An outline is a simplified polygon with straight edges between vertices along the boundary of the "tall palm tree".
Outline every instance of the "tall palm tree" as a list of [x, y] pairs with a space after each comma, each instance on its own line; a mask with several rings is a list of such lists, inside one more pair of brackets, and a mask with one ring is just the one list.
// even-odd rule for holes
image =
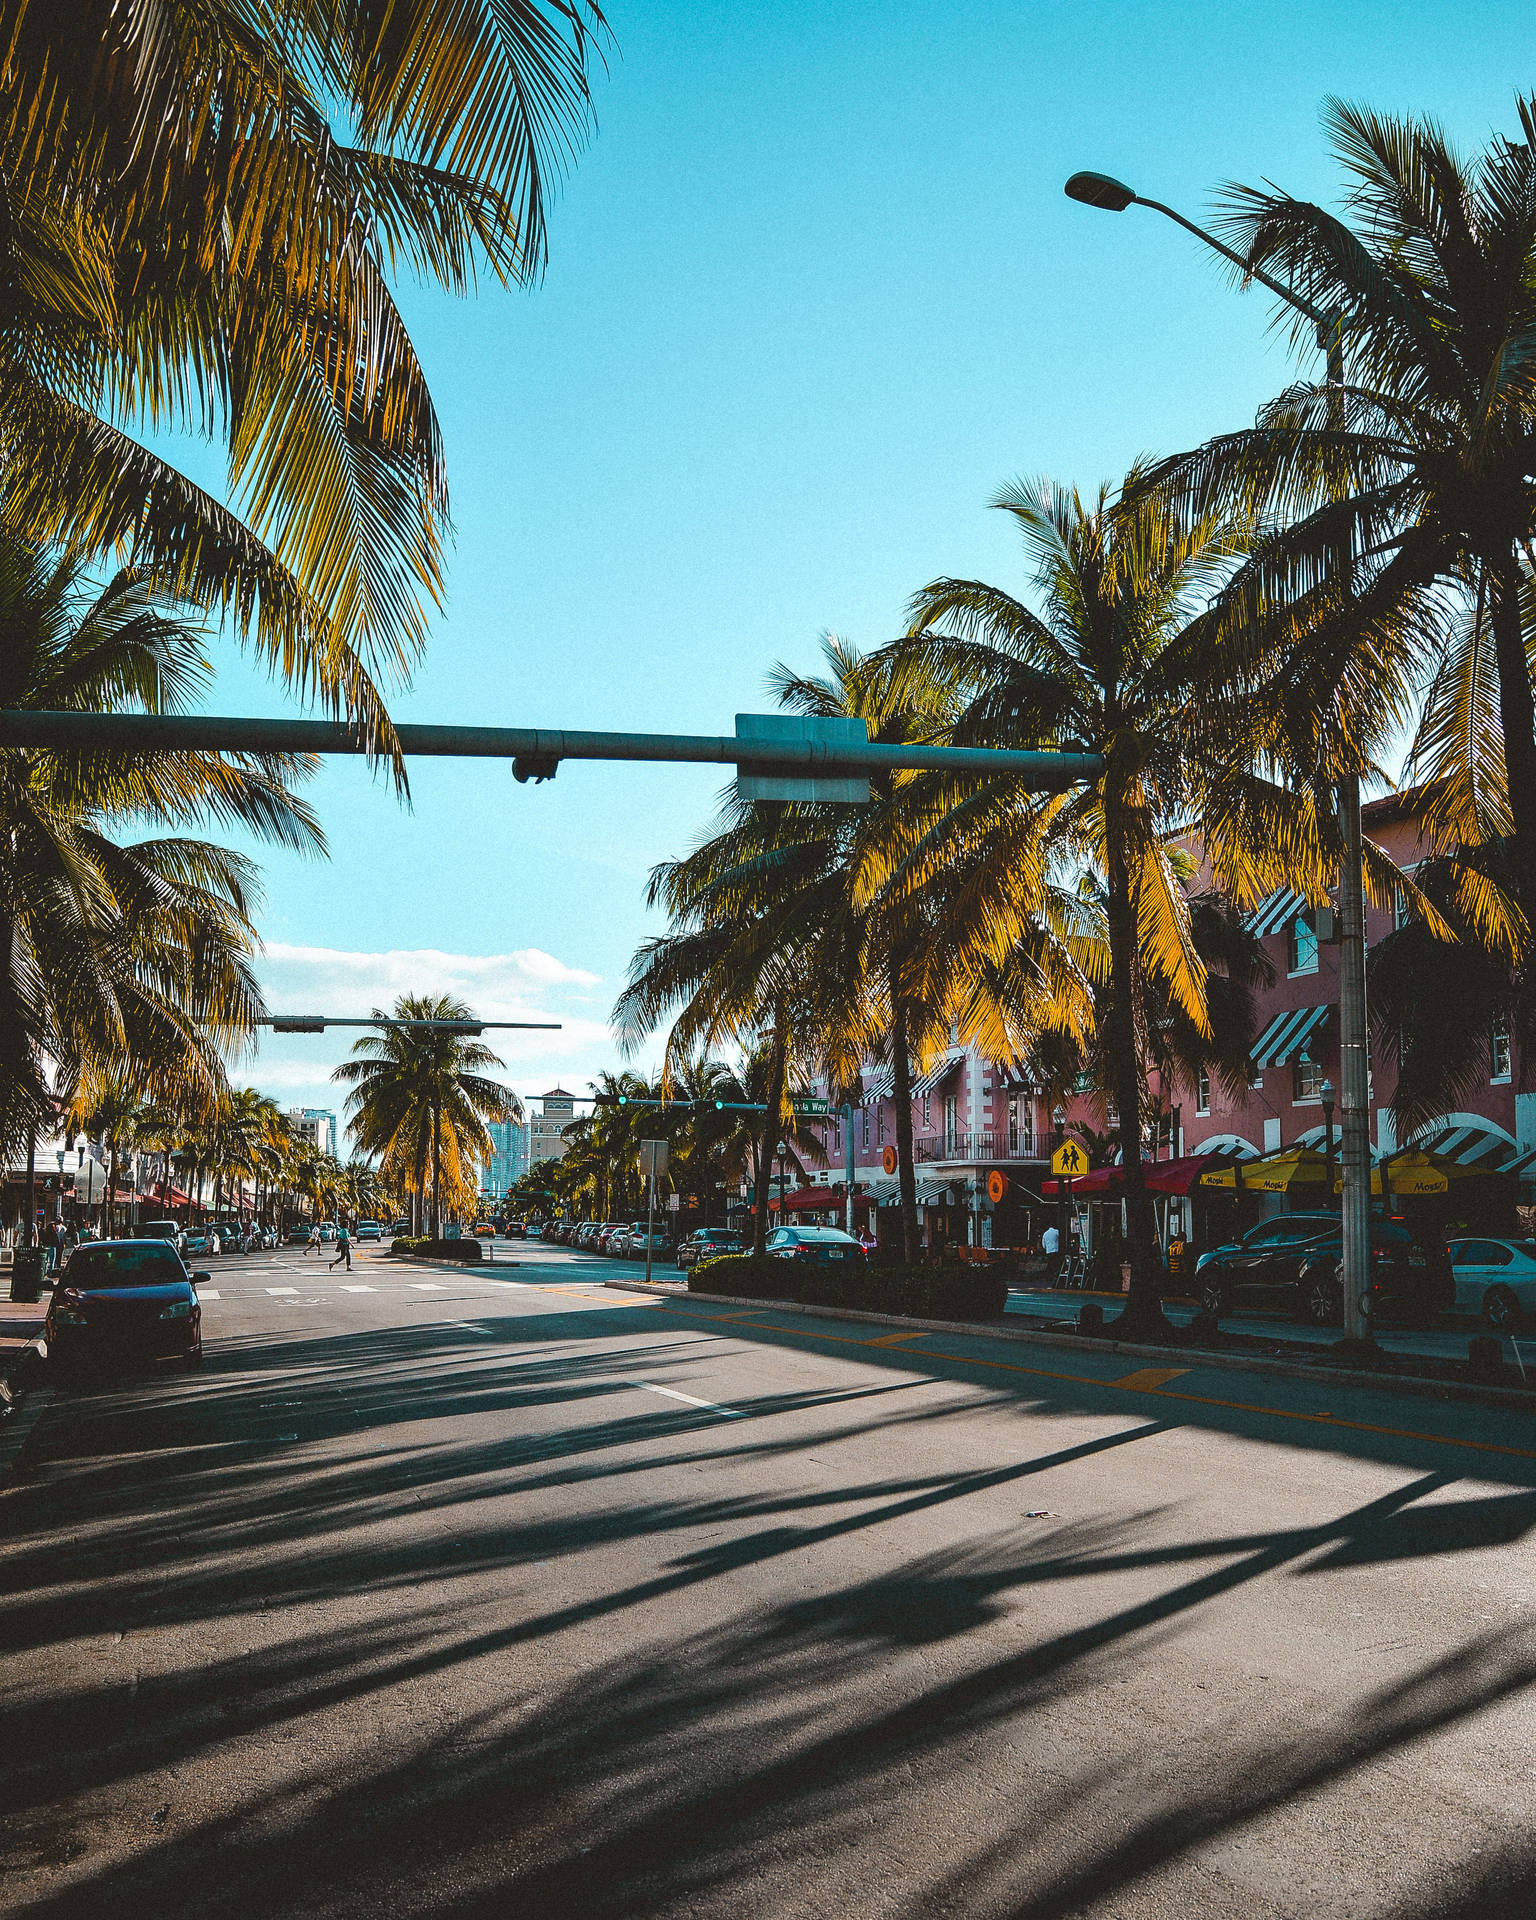
[[[181, 595], [220, 612], [290, 684], [389, 738], [375, 676], [408, 671], [439, 593], [447, 495], [439, 420], [389, 283], [398, 267], [459, 293], [484, 269], [506, 283], [535, 277], [544, 261], [547, 186], [589, 128], [588, 59], [604, 24], [594, 0], [394, 0], [279, 0], [255, 10], [237, 0], [165, 0], [149, 8], [108, 0], [0, 0], [0, 158], [9, 209], [0, 248], [0, 521], [33, 537], [133, 552]], [[133, 436], [171, 428], [219, 438], [227, 453], [232, 511]]]
[[[362, 1154], [377, 1158], [386, 1177], [406, 1187], [417, 1198], [430, 1191], [431, 1236], [441, 1236], [445, 1189], [458, 1199], [473, 1192], [472, 1169], [489, 1158], [493, 1148], [488, 1122], [521, 1117], [521, 1106], [509, 1087], [484, 1077], [482, 1069], [503, 1064], [487, 1046], [452, 1030], [383, 1026], [355, 1042], [351, 1058], [338, 1067], [331, 1077], [353, 1088], [346, 1101], [350, 1129]], [[402, 995], [393, 1006], [394, 1020], [472, 1021], [469, 1006], [454, 997]], [[376, 1008], [374, 1017], [382, 1022], [388, 1017]]]
[[[915, 596], [905, 653], [966, 698], [954, 737], [969, 744], [1083, 748], [1104, 756], [1101, 778], [1053, 801], [1033, 826], [1046, 834], [1058, 862], [1089, 872], [1102, 898], [1111, 985], [1103, 1041], [1110, 1091], [1121, 1115], [1132, 1290], [1124, 1313], [1131, 1326], [1161, 1324], [1160, 1273], [1151, 1200], [1144, 1185], [1140, 1131], [1149, 977], [1200, 1034], [1209, 1034], [1208, 985], [1173, 838], [1193, 825], [1201, 832], [1219, 884], [1243, 902], [1288, 876], [1321, 891], [1324, 868], [1304, 809], [1259, 778], [1246, 718], [1255, 672], [1246, 646], [1207, 611], [1247, 544], [1243, 526], [1219, 514], [1187, 513], [1141, 488], [1135, 471], [1119, 497], [1104, 488], [1091, 501], [1045, 482], [1015, 484], [995, 502], [1018, 526], [1033, 574], [1034, 606], [1000, 588], [972, 580], [938, 579]], [[1017, 883], [1016, 796], [1003, 786], [980, 798], [969, 819], [971, 884], [1004, 926]], [[987, 808], [995, 809], [998, 834], [988, 832]], [[1029, 876], [1030, 904], [1038, 899], [1038, 880]]]
[[[261, 1001], [251, 972], [257, 875], [249, 858], [177, 831], [214, 821], [300, 851], [324, 848], [316, 819], [293, 789], [308, 764], [291, 756], [169, 752], [120, 758], [98, 752], [0, 750], [0, 1144], [11, 1150], [47, 1116], [49, 1062], [64, 1089], [96, 1077], [146, 1080], [163, 1094], [176, 1082], [208, 1094], [223, 1084], [223, 1053], [247, 1037]], [[28, 709], [173, 711], [185, 707], [208, 678], [200, 631], [174, 618], [152, 579], [128, 568], [100, 587], [85, 575], [78, 554], [40, 549], [0, 533], [0, 707]], [[149, 826], [156, 837], [125, 839]]]
[[116, 1076], [94, 1076], [84, 1085], [77, 1088], [64, 1114], [65, 1127], [104, 1145], [107, 1151], [107, 1186], [102, 1218], [105, 1238], [115, 1237], [120, 1155], [137, 1147], [153, 1125], [154, 1109], [145, 1101], [142, 1086]]
[[[1300, 382], [1263, 411], [1256, 424], [1167, 463], [1149, 478], [1179, 486], [1201, 503], [1223, 501], [1282, 520], [1237, 586], [1296, 611], [1296, 640], [1280, 670], [1301, 697], [1289, 701], [1297, 758], [1331, 757], [1358, 772], [1375, 740], [1405, 716], [1414, 682], [1474, 652], [1474, 677], [1452, 672], [1476, 698], [1463, 709], [1459, 756], [1505, 795], [1513, 831], [1515, 891], [1529, 923], [1536, 915], [1536, 725], [1529, 623], [1521, 621], [1536, 523], [1536, 379], [1536, 95], [1516, 101], [1519, 131], [1466, 158], [1431, 121], [1388, 118], [1333, 100], [1324, 116], [1348, 184], [1347, 218], [1271, 189], [1230, 189], [1225, 231], [1244, 256], [1340, 317], [1349, 358], [1342, 424], [1334, 392]], [[1475, 610], [1469, 624], [1446, 621], [1457, 593]], [[1352, 561], [1348, 587], [1336, 562], [1342, 553]]]

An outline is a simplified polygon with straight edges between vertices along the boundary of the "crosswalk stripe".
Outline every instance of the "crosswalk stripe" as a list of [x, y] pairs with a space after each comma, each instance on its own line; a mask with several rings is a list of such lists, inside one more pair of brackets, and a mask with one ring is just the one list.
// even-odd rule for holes
[[202, 1288], [198, 1290], [198, 1301], [220, 1300], [221, 1295], [218, 1289]]
[[296, 1295], [299, 1289], [292, 1287], [267, 1287], [266, 1292], [270, 1295], [276, 1296], [285, 1295]]
[[415, 1290], [447, 1290], [439, 1283], [425, 1282], [423, 1283], [407, 1283]]
[[343, 1284], [341, 1290], [354, 1293], [375, 1292], [375, 1288], [367, 1285], [353, 1284]]

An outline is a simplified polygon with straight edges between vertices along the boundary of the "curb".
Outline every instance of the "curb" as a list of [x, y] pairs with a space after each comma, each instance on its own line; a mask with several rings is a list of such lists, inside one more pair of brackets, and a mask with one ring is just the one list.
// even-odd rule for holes
[[37, 1369], [46, 1353], [45, 1343], [39, 1333], [20, 1350], [0, 1378], [0, 1485], [12, 1477], [21, 1454], [53, 1396], [53, 1388], [44, 1385], [28, 1386], [28, 1377]]
[[833, 1319], [952, 1334], [1019, 1344], [1033, 1344], [1083, 1351], [1214, 1366], [1282, 1378], [1368, 1388], [1377, 1391], [1525, 1411], [1536, 1411], [1536, 1391], [1440, 1381], [1413, 1375], [1398, 1376], [1351, 1369], [1321, 1367], [1270, 1356], [1225, 1353], [1211, 1350], [1100, 1339], [1077, 1334], [1011, 1328], [987, 1322], [950, 1322], [827, 1307], [811, 1307], [791, 1301], [756, 1300], [694, 1292], [676, 1284], [604, 1280], [605, 1287]]

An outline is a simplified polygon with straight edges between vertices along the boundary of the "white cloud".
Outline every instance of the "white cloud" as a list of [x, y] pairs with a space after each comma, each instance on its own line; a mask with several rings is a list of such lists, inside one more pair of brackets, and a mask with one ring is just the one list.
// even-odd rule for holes
[[[266, 946], [257, 967], [269, 1010], [363, 1018], [405, 993], [456, 995], [484, 1020], [559, 1021], [558, 1031], [490, 1031], [484, 1040], [506, 1064], [505, 1077], [522, 1096], [538, 1095], [557, 1083], [579, 1092], [600, 1070], [618, 1065], [617, 1048], [606, 1019], [608, 995], [599, 976], [537, 948], [487, 955], [451, 953], [430, 949], [367, 952], [273, 942]], [[262, 1035], [257, 1055], [233, 1068], [233, 1080], [267, 1090], [285, 1106], [305, 1105], [340, 1110], [346, 1090], [328, 1077], [357, 1036], [342, 1028], [311, 1037]]]

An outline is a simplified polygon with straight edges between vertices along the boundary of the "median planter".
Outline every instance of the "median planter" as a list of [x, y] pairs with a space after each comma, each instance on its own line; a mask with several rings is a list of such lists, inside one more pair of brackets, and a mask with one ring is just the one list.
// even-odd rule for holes
[[483, 1252], [480, 1240], [473, 1238], [454, 1240], [419, 1237], [397, 1236], [391, 1244], [390, 1254], [409, 1257], [475, 1263], [482, 1259]]
[[948, 1320], [988, 1320], [1002, 1317], [1007, 1305], [1007, 1280], [997, 1270], [961, 1265], [909, 1266], [862, 1262], [836, 1263], [803, 1262], [766, 1256], [728, 1255], [698, 1263], [688, 1274], [689, 1290], [753, 1299], [792, 1300], [803, 1305]]

